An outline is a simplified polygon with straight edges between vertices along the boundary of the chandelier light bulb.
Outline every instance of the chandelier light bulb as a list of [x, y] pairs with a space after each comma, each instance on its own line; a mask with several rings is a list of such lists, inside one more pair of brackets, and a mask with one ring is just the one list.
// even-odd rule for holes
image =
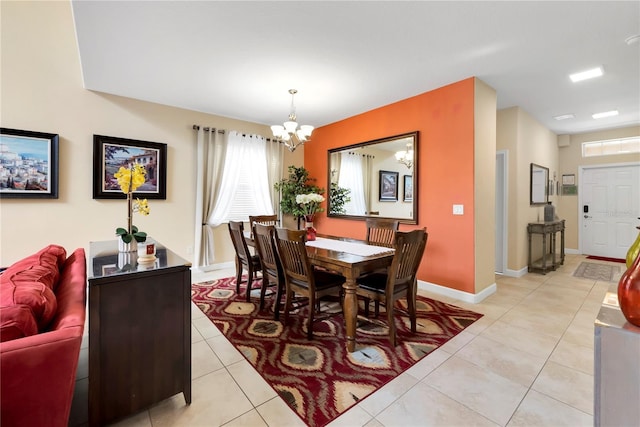
[[308, 125], [299, 125], [298, 126], [294, 101], [294, 95], [298, 92], [295, 88], [288, 91], [291, 95], [291, 108], [288, 120], [283, 123], [283, 125], [276, 125], [270, 126], [275, 139], [285, 144], [286, 147], [292, 152], [299, 146], [309, 141], [309, 139], [315, 127]]

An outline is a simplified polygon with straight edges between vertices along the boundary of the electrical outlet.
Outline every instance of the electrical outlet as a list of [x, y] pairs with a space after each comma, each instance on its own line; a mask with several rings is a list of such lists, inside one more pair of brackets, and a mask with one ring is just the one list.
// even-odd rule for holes
[[193, 255], [193, 246], [187, 246], [187, 254], [189, 255]]
[[460, 204], [454, 204], [453, 207], [453, 215], [463, 215], [464, 213], [464, 206]]

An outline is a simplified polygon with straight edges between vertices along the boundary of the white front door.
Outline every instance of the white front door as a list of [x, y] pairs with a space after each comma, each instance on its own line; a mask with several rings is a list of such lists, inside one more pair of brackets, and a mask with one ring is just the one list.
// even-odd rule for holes
[[638, 234], [636, 226], [640, 224], [638, 217], [640, 217], [640, 164], [629, 165], [602, 167], [583, 167], [581, 177], [579, 215], [581, 226], [581, 252], [586, 255], [591, 255], [615, 258], [626, 258], [626, 253]]

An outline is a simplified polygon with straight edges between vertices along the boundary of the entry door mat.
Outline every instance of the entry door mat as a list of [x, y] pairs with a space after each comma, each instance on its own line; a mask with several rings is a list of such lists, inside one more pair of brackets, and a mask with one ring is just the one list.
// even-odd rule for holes
[[578, 277], [603, 281], [612, 281], [618, 277], [618, 273], [621, 271], [619, 266], [588, 262], [582, 262], [580, 264], [573, 274], [574, 277]]
[[[359, 317], [355, 352], [347, 353], [344, 320], [338, 303], [334, 303], [335, 313], [330, 316], [317, 314], [313, 326], [314, 339], [310, 341], [306, 339], [308, 305], [302, 305], [290, 313], [288, 323], [283, 325], [284, 316], [280, 315], [280, 321], [273, 320], [273, 297], [265, 300], [265, 310], [259, 311], [259, 298], [254, 298], [247, 304], [244, 294], [238, 296], [235, 291], [235, 277], [192, 284], [192, 300], [221, 331], [300, 418], [310, 427], [322, 427], [390, 381], [479, 319], [483, 315], [448, 304], [417, 296], [417, 333], [411, 334], [408, 316], [396, 315], [396, 326], [399, 345], [394, 348], [389, 344], [387, 327]], [[386, 313], [381, 305], [380, 319], [386, 319]], [[406, 300], [397, 301], [401, 308], [406, 308]], [[259, 287], [260, 278], [253, 286]]]
[[595, 256], [590, 255], [585, 258], [590, 259], [604, 261], [614, 262], [626, 264], [626, 260], [625, 259], [596, 256]]

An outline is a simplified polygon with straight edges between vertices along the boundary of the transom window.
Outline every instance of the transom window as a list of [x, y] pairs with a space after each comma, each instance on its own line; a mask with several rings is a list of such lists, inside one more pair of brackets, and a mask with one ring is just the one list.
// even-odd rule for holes
[[640, 137], [632, 137], [628, 138], [624, 138], [596, 141], [582, 143], [582, 157], [590, 157], [611, 155], [633, 153], [640, 153]]

